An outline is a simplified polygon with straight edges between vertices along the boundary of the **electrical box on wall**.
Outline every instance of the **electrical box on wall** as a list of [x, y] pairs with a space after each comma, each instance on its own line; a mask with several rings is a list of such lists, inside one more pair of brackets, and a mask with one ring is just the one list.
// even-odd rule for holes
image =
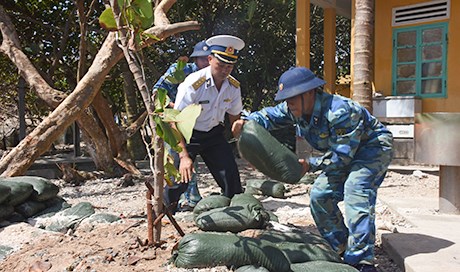
[[389, 96], [385, 97], [373, 97], [373, 115], [378, 118], [414, 118], [416, 113], [421, 113], [422, 108], [421, 99], [417, 97], [413, 96]]

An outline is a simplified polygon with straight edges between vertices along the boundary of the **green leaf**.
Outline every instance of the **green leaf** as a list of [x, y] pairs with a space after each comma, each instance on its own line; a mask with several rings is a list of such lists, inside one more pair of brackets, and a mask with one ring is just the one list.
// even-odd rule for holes
[[167, 98], [167, 90], [166, 90], [163, 88], [159, 88], [155, 97], [154, 106], [155, 104], [155, 112], [163, 112], [165, 108]]
[[154, 120], [156, 124], [156, 132], [157, 134], [160, 138], [164, 139], [164, 133], [162, 125], [163, 122], [159, 116], [155, 116], [154, 119]]
[[173, 186], [172, 177], [176, 180], [180, 179], [180, 174], [179, 172], [173, 164], [168, 161], [164, 165], [165, 175], [164, 177], [166, 181], [169, 186]]
[[176, 119], [177, 115], [181, 112], [179, 110], [168, 108], [167, 108], [164, 110], [163, 121], [168, 122], [175, 122], [178, 120]]
[[159, 133], [158, 134], [162, 139], [174, 149], [176, 146], [176, 150], [180, 139], [180, 135], [172, 128], [170, 124], [163, 121], [159, 116], [155, 116], [155, 121], [157, 125], [157, 129], [159, 126], [162, 132], [161, 137]]
[[187, 144], [189, 144], [197, 118], [200, 115], [202, 106], [197, 104], [192, 104], [183, 109], [176, 117], [177, 122], [176, 126], [183, 136]]
[[140, 25], [143, 30], [147, 29], [152, 26], [153, 22], [153, 12], [151, 0], [133, 0], [131, 4], [134, 11], [138, 16], [137, 17], [140, 21]]
[[176, 69], [175, 70], [171, 75], [167, 77], [167, 80], [173, 84], [179, 84], [183, 82], [185, 80], [186, 76], [184, 70], [185, 67], [187, 63], [186, 62], [182, 60], [178, 60], [177, 63]]
[[99, 18], [99, 23], [101, 27], [109, 31], [116, 31], [117, 29], [117, 25], [111, 8], [106, 8], [102, 13]]
[[178, 60], [177, 63], [177, 70], [183, 70], [185, 67], [187, 63], [188, 62], [186, 62], [182, 60]]

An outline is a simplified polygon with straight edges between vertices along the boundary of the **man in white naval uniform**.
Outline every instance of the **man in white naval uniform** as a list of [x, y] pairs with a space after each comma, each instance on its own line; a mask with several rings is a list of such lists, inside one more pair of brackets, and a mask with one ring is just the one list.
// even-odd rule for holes
[[187, 188], [187, 182], [191, 179], [193, 171], [193, 162], [198, 154], [202, 157], [207, 167], [222, 190], [224, 195], [230, 198], [234, 195], [242, 192], [242, 188], [239, 173], [231, 147], [224, 137], [224, 124], [225, 113], [229, 115], [230, 124], [239, 119], [242, 108], [241, 91], [239, 82], [230, 75], [238, 57], [238, 53], [244, 46], [244, 42], [239, 38], [228, 35], [220, 35], [209, 38], [206, 42], [212, 52], [208, 57], [210, 66], [191, 74], [179, 85], [174, 108], [180, 110], [192, 104], [198, 104], [202, 106], [202, 111], [196, 121], [190, 143], [186, 145], [183, 139], [180, 144], [182, 150], [179, 155], [180, 159], [179, 171], [182, 179], [171, 186], [166, 185], [164, 192], [165, 203], [174, 210], [177, 205], [171, 205], [179, 200], [180, 196]]

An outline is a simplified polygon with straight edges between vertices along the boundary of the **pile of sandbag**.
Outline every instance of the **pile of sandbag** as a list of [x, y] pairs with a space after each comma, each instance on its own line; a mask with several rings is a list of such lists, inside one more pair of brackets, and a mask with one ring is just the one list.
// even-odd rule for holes
[[[285, 232], [267, 229], [271, 225], [269, 221], [277, 221], [276, 217], [264, 208], [260, 201], [250, 194], [236, 194], [232, 199], [219, 195], [211, 195], [199, 201], [194, 210], [194, 217], [196, 225], [204, 232], [186, 234], [175, 249], [172, 260], [177, 267], [184, 268], [200, 268], [220, 266], [226, 266], [243, 271], [338, 271], [357, 271], [352, 267], [341, 263], [341, 258], [330, 246], [325, 239], [318, 235], [297, 230], [292, 230]], [[327, 270], [319, 269], [321, 267]]]
[[283, 233], [273, 230], [262, 231], [258, 236], [249, 237], [240, 234], [209, 232], [187, 234], [182, 238], [174, 252], [172, 259], [176, 266], [182, 268], [200, 268], [220, 266], [232, 267], [238, 271], [308, 271], [353, 272], [357, 270], [350, 266], [341, 263], [341, 258], [328, 244], [322, 237], [311, 233], [301, 232], [287, 232]]
[[8, 218], [10, 216], [15, 212], [24, 218], [28, 218], [35, 215], [56, 204], [56, 202], [60, 201], [57, 197], [59, 190], [58, 186], [57, 186], [45, 178], [30, 176], [21, 176], [17, 177], [0, 178], [0, 220]]
[[87, 219], [89, 223], [99, 223], [104, 222], [108, 223], [120, 220], [118, 216], [102, 213], [95, 213], [94, 207], [88, 202], [82, 202], [72, 206], [63, 199], [57, 195], [60, 188], [47, 179], [41, 177], [31, 176], [17, 176], [19, 177], [0, 178], [0, 221], [7, 220], [11, 222], [26, 221], [32, 225], [47, 230], [65, 233], [70, 229], [75, 229], [83, 220]]
[[271, 218], [270, 213], [266, 211], [260, 201], [250, 194], [237, 194], [231, 199], [224, 196], [220, 196], [216, 195], [207, 197], [201, 200], [194, 209], [194, 219], [197, 226], [204, 231], [231, 232], [236, 233], [248, 229], [260, 229], [265, 228], [270, 220], [278, 220], [275, 218]]

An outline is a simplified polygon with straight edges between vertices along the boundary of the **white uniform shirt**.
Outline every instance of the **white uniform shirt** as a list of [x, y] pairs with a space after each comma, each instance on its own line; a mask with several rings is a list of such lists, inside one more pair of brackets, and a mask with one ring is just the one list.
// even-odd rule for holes
[[[174, 108], [178, 110], [182, 110], [189, 105], [194, 104], [200, 104], [202, 107], [202, 112], [198, 117], [194, 128], [195, 130], [207, 132], [220, 123], [224, 121], [225, 114], [226, 112], [232, 115], [236, 115], [240, 114], [242, 110], [241, 89], [229, 83], [229, 78], [225, 79], [219, 92], [214, 83], [211, 73], [211, 67], [209, 66], [191, 74], [179, 85]], [[195, 90], [193, 84], [204, 77], [205, 81]]]

